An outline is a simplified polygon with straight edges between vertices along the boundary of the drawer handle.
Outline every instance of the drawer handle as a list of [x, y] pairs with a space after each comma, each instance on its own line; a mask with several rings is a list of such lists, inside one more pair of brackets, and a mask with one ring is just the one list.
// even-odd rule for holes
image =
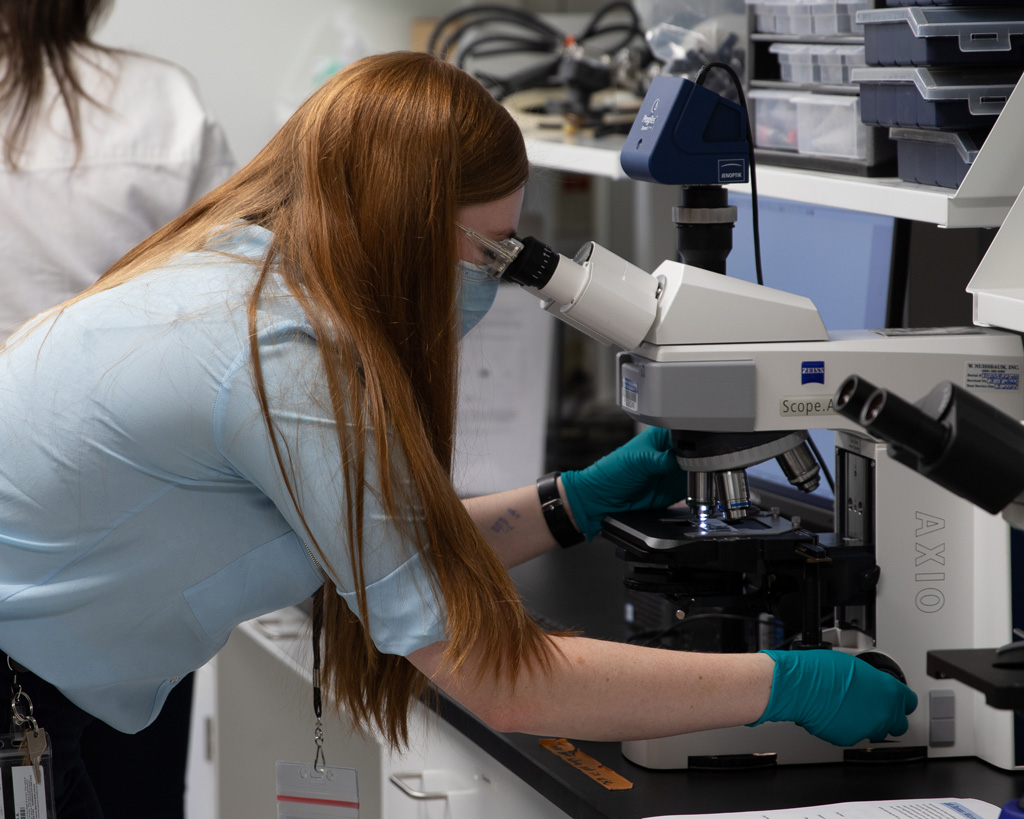
[[410, 773], [394, 773], [389, 777], [391, 782], [408, 796], [412, 799], [421, 801], [430, 800], [447, 800], [449, 793], [442, 791], [436, 791], [432, 792], [417, 790], [411, 787], [406, 781], [408, 779], [422, 779], [423, 773], [408, 772]]

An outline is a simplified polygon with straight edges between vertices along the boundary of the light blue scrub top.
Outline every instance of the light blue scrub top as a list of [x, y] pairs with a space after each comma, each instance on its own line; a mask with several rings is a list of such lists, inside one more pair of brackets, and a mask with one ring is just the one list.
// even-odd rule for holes
[[[255, 281], [256, 265], [211, 252], [186, 256], [171, 265], [79, 302], [0, 353], [0, 648], [63, 691], [76, 705], [125, 732], [137, 732], [154, 719], [176, 681], [212, 658], [239, 622], [307, 599], [322, 581], [298, 533], [303, 531], [280, 476], [252, 384], [245, 303]], [[342, 518], [344, 492], [336, 440], [316, 345], [305, 314], [279, 281], [272, 280], [259, 306], [258, 337], [271, 409], [293, 460], [300, 501], [312, 534], [327, 553], [339, 591], [356, 611]], [[444, 616], [420, 558], [366, 493], [365, 555], [372, 637], [380, 651], [402, 655], [444, 638]], [[264, 257], [271, 235], [260, 227], [246, 227], [229, 248], [255, 261]], [[376, 486], [378, 473], [369, 465], [368, 486]]]

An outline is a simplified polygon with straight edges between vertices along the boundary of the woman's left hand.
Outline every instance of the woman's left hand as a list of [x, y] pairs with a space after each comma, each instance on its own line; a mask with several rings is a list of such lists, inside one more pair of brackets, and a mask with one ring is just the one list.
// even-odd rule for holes
[[640, 433], [627, 443], [583, 470], [562, 472], [561, 477], [568, 505], [579, 529], [591, 540], [599, 534], [603, 518], [612, 513], [632, 510], [665, 508], [685, 498], [687, 491], [687, 477], [676, 461], [670, 433], [666, 429], [651, 427]]

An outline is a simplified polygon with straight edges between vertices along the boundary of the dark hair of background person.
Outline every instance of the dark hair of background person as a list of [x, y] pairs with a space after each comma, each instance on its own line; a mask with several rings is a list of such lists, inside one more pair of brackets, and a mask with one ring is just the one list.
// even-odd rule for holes
[[76, 46], [87, 45], [101, 49], [90, 38], [95, 26], [112, 5], [112, 0], [0, 0], [0, 54], [2, 58], [2, 74], [0, 78], [0, 111], [13, 111], [8, 131], [0, 135], [3, 141], [3, 159], [12, 168], [17, 168], [18, 159], [40, 109], [46, 85], [47, 71], [51, 71], [61, 99], [67, 110], [76, 147], [81, 149], [81, 126], [80, 101], [87, 98], [74, 69], [73, 54]]

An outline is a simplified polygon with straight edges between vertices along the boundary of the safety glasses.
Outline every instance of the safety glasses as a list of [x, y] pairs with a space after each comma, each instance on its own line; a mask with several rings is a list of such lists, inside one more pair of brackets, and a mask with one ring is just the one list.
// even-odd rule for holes
[[523, 243], [516, 238], [512, 237], [499, 241], [488, 238], [457, 222], [457, 227], [465, 233], [479, 253], [479, 259], [472, 262], [493, 278], [500, 279], [509, 265], [523, 248]]

